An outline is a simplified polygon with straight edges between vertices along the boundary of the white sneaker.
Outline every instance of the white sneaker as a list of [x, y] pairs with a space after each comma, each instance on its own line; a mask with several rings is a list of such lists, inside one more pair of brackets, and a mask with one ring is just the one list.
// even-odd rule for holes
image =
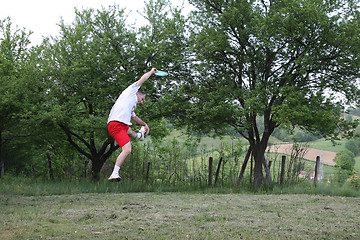
[[121, 178], [118, 173], [114, 174], [115, 173], [111, 174], [111, 176], [107, 179], [112, 182], [117, 182], [121, 181]]
[[138, 139], [141, 141], [143, 141], [145, 136], [145, 131], [146, 131], [144, 126], [143, 125], [139, 131], [140, 135], [141, 133], [141, 137]]

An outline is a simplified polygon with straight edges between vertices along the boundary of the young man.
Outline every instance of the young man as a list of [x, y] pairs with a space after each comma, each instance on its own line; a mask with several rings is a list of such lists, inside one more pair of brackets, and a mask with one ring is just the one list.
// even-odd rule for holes
[[[108, 129], [111, 136], [112, 136], [122, 149], [122, 151], [118, 157], [115, 164], [114, 169], [110, 177], [109, 176], [109, 181], [120, 181], [119, 170], [126, 158], [131, 152], [131, 148], [130, 137], [134, 138], [138, 138], [142, 141], [144, 138], [144, 134], [149, 134], [149, 128], [147, 124], [138, 117], [136, 116], [134, 112], [137, 104], [143, 104], [145, 98], [145, 94], [141, 91], [139, 89], [144, 82], [153, 74], [154, 74], [157, 68], [152, 68], [149, 72], [145, 73], [140, 79], [129, 86], [123, 91], [113, 106], [110, 112], [108, 120]], [[130, 127], [132, 119], [136, 124], [143, 125], [138, 133], [134, 132]]]

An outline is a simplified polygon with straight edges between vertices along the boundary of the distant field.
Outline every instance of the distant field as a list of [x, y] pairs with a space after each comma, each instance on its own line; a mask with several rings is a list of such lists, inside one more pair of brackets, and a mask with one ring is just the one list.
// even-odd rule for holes
[[[222, 144], [226, 144], [237, 143], [239, 139], [234, 137], [229, 136], [225, 136], [221, 138], [220, 137], [214, 138], [206, 136], [202, 137], [201, 137], [199, 145], [207, 148], [208, 152], [216, 149], [220, 149], [221, 145]], [[173, 130], [169, 136], [166, 138], [170, 140], [174, 138], [178, 140], [181, 143], [186, 142], [184, 141], [188, 138], [185, 134], [184, 136], [180, 131], [174, 130]], [[248, 144], [246, 140], [242, 138], [240, 138], [242, 142], [244, 145], [248, 145]]]
[[319, 140], [312, 142], [308, 143], [310, 144], [309, 147], [321, 150], [329, 151], [338, 152], [344, 149], [345, 147], [346, 140], [337, 141], [335, 145], [330, 141], [323, 139], [319, 139]]
[[[220, 149], [222, 144], [227, 144], [231, 147], [231, 144], [238, 144], [239, 138], [233, 138], [229, 136], [224, 136], [226, 137], [221, 138], [201, 137], [200, 147], [206, 148], [208, 154], [206, 157], [212, 156], [215, 160], [219, 158], [219, 153], [216, 151]], [[330, 141], [323, 138], [309, 143], [309, 148], [312, 148], [324, 151], [334, 152], [336, 153], [340, 151], [345, 149], [345, 144], [347, 140], [336, 141], [335, 145]], [[187, 137], [183, 135], [178, 131], [173, 131], [168, 138], [171, 139], [176, 138], [181, 144], [185, 141]], [[330, 175], [334, 173], [334, 168], [328, 165], [324, 165], [322, 170], [326, 180]], [[313, 172], [314, 167], [314, 163], [315, 158], [310, 161], [305, 161], [305, 165], [306, 171]], [[244, 139], [240, 137], [241, 144], [243, 148], [243, 154], [240, 159], [241, 159], [241, 163], [245, 155], [248, 146], [248, 142]], [[354, 159], [356, 160], [355, 171], [360, 174], [360, 155]], [[274, 137], [271, 137], [269, 143], [274, 144], [287, 144]], [[198, 167], [201, 161], [199, 155], [194, 158]], [[278, 160], [276, 164], [280, 164]], [[333, 161], [330, 165], [334, 165]], [[206, 158], [205, 165], [207, 162]], [[320, 151], [320, 156], [322, 155]], [[278, 166], [274, 166], [275, 168]]]
[[[321, 160], [322, 163], [327, 165], [334, 166], [335, 166], [336, 163], [332, 160], [336, 157], [336, 152], [330, 151], [321, 150], [312, 148], [308, 147], [310, 148], [306, 148], [306, 152], [304, 154], [303, 158], [307, 160], [314, 161], [316, 161], [317, 156], [319, 156]], [[267, 151], [274, 152], [276, 152], [290, 155], [292, 151], [293, 147], [293, 144], [279, 144], [277, 145], [273, 145], [269, 147], [268, 147]]]
[[[241, 138], [236, 138], [228, 136], [224, 136], [226, 137], [220, 138], [202, 137], [201, 140], [200, 145], [206, 146], [210, 149], [215, 149], [220, 148], [220, 144], [223, 143], [231, 144], [232, 143], [237, 143], [239, 139], [244, 146], [248, 146], [248, 142], [245, 139]], [[330, 141], [323, 138], [309, 143], [309, 147], [316, 149], [335, 152], [339, 152], [345, 148], [345, 144], [347, 140], [336, 141], [335, 145]], [[185, 141], [187, 137], [179, 132], [174, 130], [174, 132], [173, 130], [168, 138], [169, 139], [175, 138], [181, 143]], [[271, 135], [269, 142], [269, 143], [274, 144], [280, 144], [285, 143], [278, 139], [272, 136]]]
[[271, 195], [237, 194], [157, 193], [110, 193], [92, 194], [87, 194], [27, 197], [5, 194], [0, 196], [0, 203], [2, 207], [0, 214], [0, 239], [360, 239], [360, 215], [358, 210], [360, 203], [360, 198], [319, 196], [313, 195]]

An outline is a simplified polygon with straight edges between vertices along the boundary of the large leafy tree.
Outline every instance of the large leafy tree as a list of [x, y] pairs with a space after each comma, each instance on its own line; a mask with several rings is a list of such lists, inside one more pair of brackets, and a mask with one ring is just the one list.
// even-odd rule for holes
[[[145, 14], [150, 24], [136, 32], [136, 28], [131, 28], [126, 25], [124, 11], [115, 6], [96, 11], [92, 9], [76, 11], [76, 19], [70, 26], [61, 21], [61, 29], [60, 36], [44, 43], [41, 67], [45, 82], [48, 86], [46, 106], [45, 122], [50, 120], [60, 127], [67, 136], [67, 140], [78, 152], [91, 160], [93, 178], [98, 180], [100, 170], [104, 163], [118, 147], [107, 132], [106, 124], [108, 115], [111, 107], [123, 89], [140, 78], [143, 73], [153, 67], [161, 68], [170, 64], [173, 69], [179, 68], [170, 57], [165, 57], [167, 53], [172, 56], [181, 51], [181, 48], [170, 48], [177, 42], [175, 38], [183, 32], [173, 30], [181, 24], [171, 21], [164, 10], [167, 6], [164, 1], [149, 1]], [[151, 129], [152, 124], [156, 125], [155, 130], [160, 128], [154, 122], [161, 118], [157, 110], [164, 79], [158, 78], [153, 78], [142, 87], [148, 94], [149, 103], [146, 103], [146, 111], [139, 107], [139, 116], [149, 123]], [[161, 135], [161, 131], [153, 132]], [[180, 18], [179, 14], [174, 16]]]
[[[260, 187], [264, 180], [271, 181], [271, 176], [264, 158], [264, 154], [270, 136], [278, 126], [296, 126], [309, 131], [327, 135], [342, 130], [337, 127], [343, 122], [340, 115], [343, 104], [357, 101], [359, 90], [358, 82], [360, 63], [360, 21], [356, 1], [292, 0], [250, 1], [246, 0], [190, 0], [197, 9], [193, 14], [192, 29], [191, 34], [193, 50], [193, 68], [197, 73], [179, 83], [179, 87], [173, 96], [179, 104], [172, 104], [171, 114], [179, 125], [187, 125], [190, 130], [222, 134], [228, 131], [236, 131], [248, 140], [255, 162], [254, 170], [255, 184]], [[258, 117], [263, 118], [263, 126], [258, 126]], [[265, 168], [267, 174], [265, 179], [263, 172]]]
[[71, 25], [67, 25], [63, 22], [60, 23], [60, 36], [44, 43], [45, 45], [41, 69], [43, 70], [45, 82], [48, 86], [47, 99], [48, 112], [45, 116], [44, 122], [49, 120], [61, 128], [66, 135], [67, 141], [81, 154], [91, 160], [93, 178], [98, 180], [101, 167], [113, 152], [118, 148], [107, 134], [106, 123], [109, 110], [112, 102], [118, 93], [118, 89], [126, 88], [126, 82], [120, 79], [134, 79], [135, 68], [130, 64], [134, 59], [133, 50], [136, 36], [125, 27], [125, 20], [122, 11], [115, 7], [109, 9], [96, 12], [92, 9], [80, 11], [76, 11], [76, 18]]
[[146, 82], [144, 88], [146, 92], [150, 97], [149, 101], [150, 108], [147, 108], [145, 112], [149, 119], [155, 119], [162, 118], [167, 105], [177, 104], [179, 102], [168, 102], [168, 97], [169, 93], [175, 90], [174, 85], [177, 82], [189, 77], [191, 69], [189, 69], [189, 39], [187, 20], [182, 14], [181, 9], [173, 8], [167, 1], [161, 0], [151, 0], [146, 3], [146, 7], [143, 15], [148, 22], [148, 24], [140, 29], [139, 36], [139, 47], [137, 56], [141, 59], [144, 59], [146, 64], [151, 64], [161, 70], [169, 71], [170, 75], [165, 78], [157, 78], [150, 81]]
[[16, 159], [16, 156], [11, 156], [9, 151], [15, 140], [29, 135], [25, 132], [20, 130], [24, 129], [19, 127], [20, 119], [26, 108], [32, 104], [28, 101], [28, 96], [31, 95], [31, 85], [25, 76], [25, 67], [29, 61], [29, 51], [28, 47], [30, 43], [29, 38], [31, 32], [27, 32], [23, 29], [14, 28], [10, 18], [0, 20], [0, 178], [4, 172], [4, 167], [5, 163], [10, 164], [10, 160]]

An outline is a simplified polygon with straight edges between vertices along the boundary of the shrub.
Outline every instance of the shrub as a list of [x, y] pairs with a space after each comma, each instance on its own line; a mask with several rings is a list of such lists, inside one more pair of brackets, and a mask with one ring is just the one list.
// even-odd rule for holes
[[346, 142], [345, 147], [346, 149], [350, 151], [355, 155], [357, 155], [360, 151], [360, 139], [359, 137], [355, 137]]
[[335, 167], [337, 168], [336, 170], [335, 177], [335, 181], [339, 183], [343, 183], [353, 174], [355, 162], [355, 156], [351, 151], [347, 150], [344, 150], [337, 153], [335, 158], [334, 160], [336, 164]]
[[338, 167], [345, 170], [352, 171], [353, 171], [355, 163], [355, 156], [351, 151], [347, 150], [344, 150], [337, 153], [335, 159], [334, 157], [335, 164], [336, 162], [336, 167]]

